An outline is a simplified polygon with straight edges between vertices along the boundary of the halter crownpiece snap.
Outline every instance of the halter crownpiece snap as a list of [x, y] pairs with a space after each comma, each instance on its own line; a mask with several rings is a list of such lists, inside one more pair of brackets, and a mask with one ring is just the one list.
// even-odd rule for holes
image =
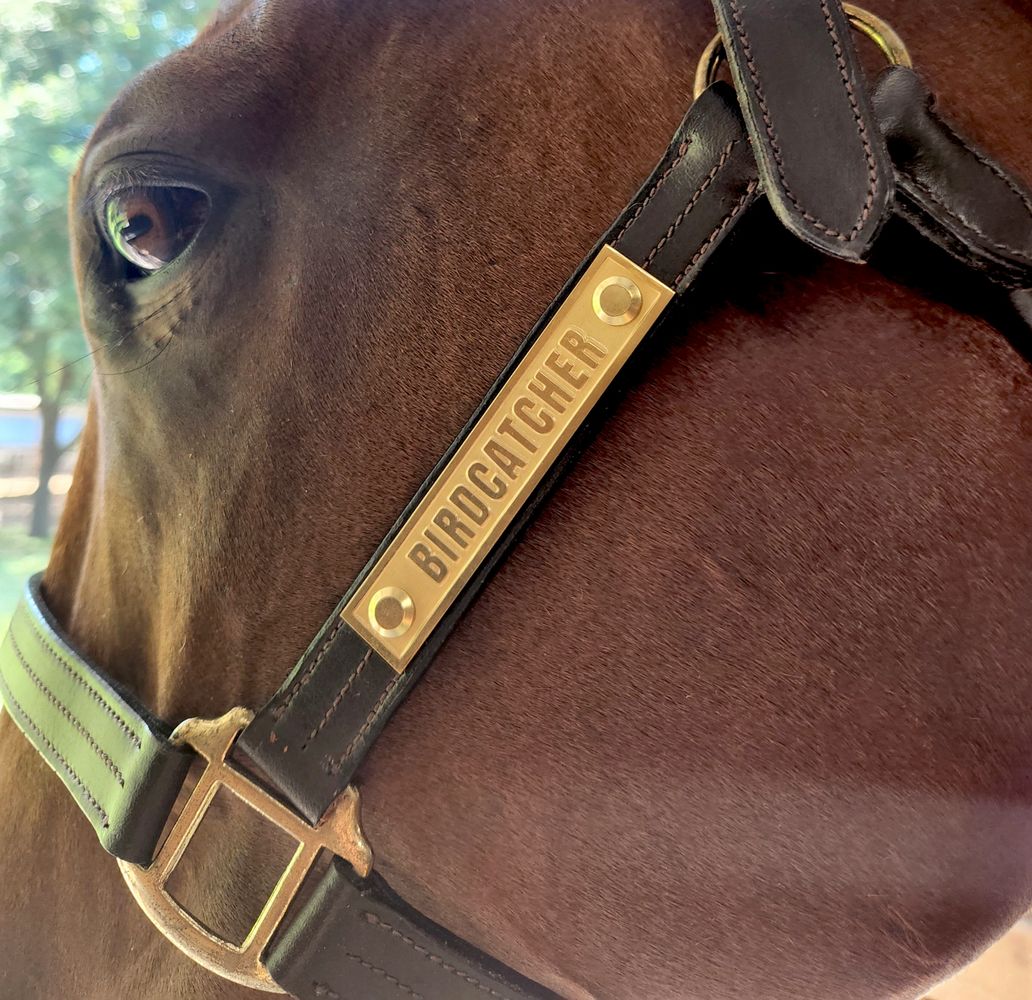
[[[143, 867], [118, 859], [119, 868], [139, 906], [166, 938], [197, 963], [224, 978], [266, 992], [283, 993], [263, 964], [264, 952], [320, 852], [325, 849], [348, 861], [359, 875], [365, 878], [372, 869], [372, 852], [360, 829], [358, 791], [350, 787], [340, 796], [322, 822], [313, 827], [226, 761], [239, 733], [252, 721], [253, 713], [243, 708], [236, 708], [215, 720], [187, 719], [172, 733], [171, 742], [194, 749], [208, 763], [179, 815], [149, 866]], [[297, 842], [295, 852], [242, 943], [236, 944], [224, 939], [202, 924], [173, 898], [166, 887], [217, 794], [224, 788]]]

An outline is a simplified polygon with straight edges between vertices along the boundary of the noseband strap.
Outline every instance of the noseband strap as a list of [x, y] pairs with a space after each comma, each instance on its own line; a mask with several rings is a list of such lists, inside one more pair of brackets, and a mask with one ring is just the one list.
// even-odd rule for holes
[[106, 851], [140, 865], [148, 863], [189, 768], [192, 757], [167, 741], [172, 729], [149, 713], [129, 692], [122, 691], [95, 666], [79, 654], [61, 630], [43, 600], [40, 575], [29, 580], [0, 650], [0, 692], [12, 718], [63, 782], [92, 824]]
[[[198, 961], [238, 982], [307, 999], [334, 997], [506, 1000], [554, 996], [408, 907], [374, 871], [358, 822], [358, 793], [350, 784], [367, 750], [515, 541], [619, 396], [624, 364], [648, 336], [663, 336], [663, 319], [747, 214], [763, 222], [765, 194], [789, 229], [833, 255], [857, 259], [865, 253], [890, 207], [899, 227], [909, 228], [1012, 300], [1028, 324], [1032, 311], [1032, 195], [939, 117], [922, 82], [902, 66], [884, 73], [869, 105], [842, 38], [843, 19], [836, 0], [793, 0], [803, 40], [779, 57], [771, 4], [758, 0], [718, 0], [717, 5], [749, 122], [743, 120], [732, 88], [715, 83], [694, 104], [655, 171], [550, 306], [277, 693], [255, 718], [241, 708], [214, 722], [186, 721], [173, 733], [75, 650], [46, 607], [38, 577], [30, 582], [0, 652], [0, 692], [12, 718], [69, 789], [109, 852], [147, 872], [129, 877], [137, 892], [155, 891], [156, 911], [183, 921], [162, 931]], [[248, 939], [239, 947], [221, 941], [165, 900], [163, 864], [173, 865], [220, 782], [238, 790], [248, 804], [299, 839], [298, 853]], [[790, 97], [799, 80], [827, 78], [838, 88], [829, 98], [828, 118], [860, 129], [855, 137], [831, 128], [829, 141], [792, 118]], [[392, 577], [400, 551], [419, 586], [452, 584], [452, 563], [463, 570], [434, 617]], [[838, 214], [856, 209], [857, 176], [874, 184], [873, 207], [848, 240], [827, 241]], [[196, 793], [162, 842], [160, 836], [194, 756], [187, 743], [208, 762]], [[336, 855], [304, 902], [287, 909], [319, 850]], [[527, 476], [519, 502], [491, 522], [488, 499], [501, 501], [506, 477]], [[454, 510], [431, 504], [444, 482], [450, 502], [468, 519], [460, 531]], [[452, 488], [449, 477], [458, 455], [472, 478]], [[548, 444], [548, 461], [532, 473], [519, 471]], [[814, 159], [797, 178], [778, 159], [799, 165], [804, 151]], [[540, 440], [511, 419], [523, 409]], [[482, 524], [491, 524], [489, 543], [473, 545]], [[508, 395], [514, 386], [529, 394], [526, 406]], [[560, 434], [561, 418], [572, 410], [578, 418]], [[498, 466], [489, 479], [485, 455]]]

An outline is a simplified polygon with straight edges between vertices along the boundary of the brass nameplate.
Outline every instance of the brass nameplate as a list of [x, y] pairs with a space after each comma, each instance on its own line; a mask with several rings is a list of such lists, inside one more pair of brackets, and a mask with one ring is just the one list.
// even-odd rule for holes
[[607, 245], [600, 252], [469, 434], [342, 612], [342, 617], [398, 672], [403, 671], [560, 454], [566, 444], [672, 298], [674, 292]]

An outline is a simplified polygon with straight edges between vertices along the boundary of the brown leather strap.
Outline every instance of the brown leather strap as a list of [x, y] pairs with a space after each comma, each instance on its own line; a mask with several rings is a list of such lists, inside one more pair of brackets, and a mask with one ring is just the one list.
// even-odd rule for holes
[[434, 1000], [548, 1000], [557, 996], [470, 946], [408, 906], [378, 876], [361, 881], [346, 863], [335, 859], [311, 897], [267, 957], [267, 967], [278, 984], [300, 1000], [399, 998]]
[[[526, 524], [595, 429], [608, 401], [603, 400], [520, 514], [405, 671], [399, 675], [338, 616], [364, 579], [364, 570], [277, 693], [241, 736], [239, 747], [299, 812], [315, 823], [350, 781], [374, 740]], [[716, 84], [690, 110], [655, 171], [603, 239], [666, 284], [683, 291], [760, 194], [755, 165], [734, 96], [727, 84]], [[451, 446], [371, 560], [384, 550], [527, 349], [583, 271], [579, 268]]]
[[897, 212], [925, 237], [965, 265], [1008, 289], [1032, 288], [1032, 193], [986, 154], [962, 137], [938, 114], [932, 94], [912, 70], [895, 66], [882, 75], [873, 94], [873, 104], [895, 165], [897, 180]]
[[893, 175], [883, 140], [873, 118], [851, 40], [848, 22], [838, 0], [713, 0], [767, 199], [783, 223], [803, 240], [836, 257], [857, 261], [866, 255], [893, 203]]

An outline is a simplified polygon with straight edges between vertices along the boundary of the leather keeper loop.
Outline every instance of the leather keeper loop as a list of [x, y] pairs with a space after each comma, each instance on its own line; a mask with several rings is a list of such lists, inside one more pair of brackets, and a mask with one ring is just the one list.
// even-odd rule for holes
[[894, 184], [885, 144], [874, 121], [852, 43], [848, 20], [838, 0], [713, 0], [719, 24], [767, 197], [784, 225], [804, 241], [833, 256], [857, 262], [866, 256], [892, 205]]

